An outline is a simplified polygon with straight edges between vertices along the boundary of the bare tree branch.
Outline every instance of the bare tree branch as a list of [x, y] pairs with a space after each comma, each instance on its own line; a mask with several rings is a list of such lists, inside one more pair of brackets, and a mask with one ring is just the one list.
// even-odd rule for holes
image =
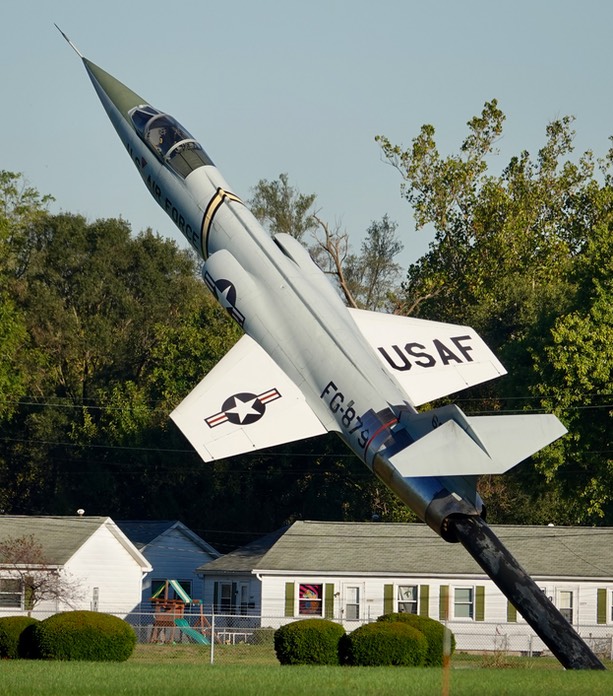
[[328, 224], [320, 218], [316, 213], [312, 215], [325, 235], [323, 239], [315, 233], [313, 235], [318, 247], [326, 253], [333, 266], [332, 271], [337, 278], [340, 288], [345, 298], [347, 305], [353, 308], [359, 307], [349, 287], [344, 271], [343, 264], [348, 254], [349, 245], [347, 232], [341, 233], [337, 230], [333, 232]]
[[33, 535], [27, 535], [22, 537], [7, 538], [0, 541], [0, 570], [8, 571], [8, 578], [20, 580], [24, 601], [24, 607], [29, 613], [41, 602], [45, 600], [60, 601], [71, 607], [81, 598], [81, 594], [78, 583], [60, 568], [49, 563], [45, 556], [43, 548]]

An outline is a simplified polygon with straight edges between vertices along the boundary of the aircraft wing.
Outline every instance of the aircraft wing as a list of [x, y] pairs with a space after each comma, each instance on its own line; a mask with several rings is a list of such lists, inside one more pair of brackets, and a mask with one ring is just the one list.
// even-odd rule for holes
[[361, 332], [375, 350], [383, 365], [397, 380], [405, 390], [415, 407], [466, 388], [506, 374], [506, 370], [476, 332], [470, 327], [363, 310], [350, 309], [350, 313]]
[[301, 392], [260, 346], [245, 334], [171, 414], [172, 419], [205, 461], [211, 461], [314, 436], [327, 432], [306, 402]]

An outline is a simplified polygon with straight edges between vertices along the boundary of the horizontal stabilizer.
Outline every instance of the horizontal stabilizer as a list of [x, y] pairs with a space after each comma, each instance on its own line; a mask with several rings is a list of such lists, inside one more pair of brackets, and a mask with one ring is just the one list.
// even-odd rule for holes
[[481, 446], [454, 420], [449, 420], [391, 457], [390, 461], [403, 477], [437, 476], [458, 476], [492, 474], [501, 474], [527, 458], [563, 435], [567, 431], [554, 415], [471, 416], [466, 419], [480, 441]]
[[375, 351], [383, 366], [402, 385], [415, 407], [506, 374], [506, 370], [478, 334], [470, 327], [363, 310], [350, 309], [350, 313], [360, 331]]
[[245, 334], [171, 414], [172, 419], [205, 461], [212, 461], [326, 433], [327, 431], [306, 402], [302, 393], [259, 345]]

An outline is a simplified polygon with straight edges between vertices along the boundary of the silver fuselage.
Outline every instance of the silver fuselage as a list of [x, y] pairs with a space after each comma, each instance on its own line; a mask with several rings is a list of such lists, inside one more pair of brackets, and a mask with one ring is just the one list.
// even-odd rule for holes
[[231, 189], [213, 163], [199, 166], [185, 176], [178, 175], [145, 141], [126, 113], [128, 108], [147, 103], [85, 58], [84, 63], [99, 96], [115, 128], [149, 191], [204, 261], [203, 273], [215, 279], [222, 277], [230, 280], [236, 290], [234, 306], [240, 310], [242, 329], [257, 342], [303, 393], [308, 404], [327, 431], [335, 431], [357, 455], [408, 505], [437, 532], [445, 536], [445, 519], [454, 514], [481, 514], [482, 503], [474, 488], [474, 482], [464, 477], [403, 477], [388, 460], [386, 453], [398, 430], [400, 412], [416, 412], [403, 388], [384, 368], [325, 275], [310, 262], [297, 263], [284, 248], [288, 240], [271, 237]]

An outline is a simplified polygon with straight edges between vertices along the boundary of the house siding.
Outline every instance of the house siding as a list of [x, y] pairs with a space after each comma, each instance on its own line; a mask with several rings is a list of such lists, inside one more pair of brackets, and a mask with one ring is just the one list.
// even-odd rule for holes
[[[495, 650], [502, 646], [512, 650], [531, 652], [545, 649], [534, 632], [492, 581], [458, 545], [445, 544], [422, 525], [310, 522], [304, 521], [265, 537], [268, 542], [245, 547], [234, 556], [230, 554], [202, 570], [207, 580], [237, 579], [248, 582], [260, 599], [255, 612], [260, 615], [263, 626], [275, 626], [308, 616], [307, 610], [300, 614], [300, 584], [320, 585], [309, 608], [317, 607], [317, 594], [321, 595], [320, 614], [342, 622], [348, 631], [364, 622], [376, 620], [382, 614], [399, 610], [399, 586], [413, 586], [414, 592], [405, 592], [402, 601], [419, 614], [443, 621], [454, 631], [460, 649]], [[568, 528], [501, 526], [499, 532], [526, 565], [537, 585], [584, 636], [611, 635], [613, 625], [613, 544], [603, 545], [602, 541], [613, 540], [613, 529]], [[598, 565], [589, 559], [598, 557]]]
[[[143, 572], [148, 571], [150, 567], [140, 553], [121, 533], [109, 518], [86, 518], [82, 520], [70, 518], [33, 518], [32, 535], [47, 531], [48, 535], [43, 534], [43, 553], [48, 553], [44, 543], [45, 539], [58, 547], [58, 537], [66, 540], [61, 542], [68, 545], [74, 538], [75, 528], [87, 523], [94, 530], [68, 552], [64, 552], [65, 558], [48, 563], [50, 567], [57, 568], [71, 591], [61, 601], [45, 600], [38, 602], [32, 610], [32, 615], [41, 619], [57, 612], [78, 609], [112, 612], [121, 616], [131, 611], [140, 601]], [[0, 611], [1, 616], [27, 614], [27, 607], [2, 607]], [[19, 522], [24, 533], [28, 533], [28, 518], [20, 517]], [[0, 569], [1, 577], [11, 577], [11, 569]], [[64, 536], [50, 533], [59, 526]], [[78, 530], [77, 535], [80, 540], [84, 536]]]
[[202, 576], [196, 573], [196, 568], [213, 560], [214, 556], [206, 552], [187, 537], [178, 528], [173, 528], [162, 534], [151, 542], [143, 549], [143, 553], [153, 567], [152, 571], [147, 574], [143, 582], [142, 597], [142, 602], [148, 602], [152, 594], [151, 582], [155, 579], [165, 579], [187, 580], [192, 583], [191, 598], [204, 600], [204, 585]]
[[[244, 585], [247, 602], [247, 610], [243, 612], [245, 615], [258, 616], [262, 614], [262, 590], [263, 586], [257, 578], [249, 573], [243, 574], [204, 575], [203, 600], [203, 605], [206, 613], [215, 614], [223, 613], [219, 607], [219, 603], [221, 599], [220, 584], [232, 584], [233, 595]], [[278, 605], [279, 616], [283, 616], [285, 602], [283, 580], [279, 581], [281, 587]], [[240, 598], [233, 596], [232, 605], [229, 613], [236, 614], [241, 614]]]
[[[300, 618], [298, 588], [300, 584], [320, 584], [326, 588], [328, 602], [323, 611], [350, 628], [356, 624], [345, 616], [345, 587], [357, 587], [361, 589], [359, 621], [375, 621], [381, 614], [398, 610], [397, 586], [416, 585], [419, 598], [417, 610], [419, 614], [444, 621], [454, 630], [461, 633], [480, 624], [496, 624], [513, 629], [518, 627], [525, 633], [526, 622], [491, 581], [480, 576], [471, 576], [447, 578], [395, 577], [332, 576], [327, 574], [302, 574], [291, 577], [271, 574], [261, 576], [261, 613], [263, 620], [276, 617], [291, 620]], [[585, 581], [581, 583], [536, 578], [536, 582], [558, 606], [561, 592], [573, 592], [573, 625], [595, 625], [604, 617], [608, 619], [606, 623], [613, 626], [610, 614], [613, 597], [613, 587], [603, 588], [599, 581]], [[467, 588], [473, 590], [472, 617], [458, 618], [454, 610], [454, 590]], [[440, 613], [445, 606], [448, 611], [447, 615]]]
[[[94, 609], [94, 588], [98, 588], [98, 599], [97, 610], [103, 612], [126, 613], [130, 611], [140, 602], [143, 571], [141, 566], [134, 557], [117, 539], [107, 526], [102, 526], [93, 534], [65, 565], [65, 569], [78, 583], [83, 595], [77, 606], [81, 609]], [[59, 607], [66, 609], [70, 607]]]

